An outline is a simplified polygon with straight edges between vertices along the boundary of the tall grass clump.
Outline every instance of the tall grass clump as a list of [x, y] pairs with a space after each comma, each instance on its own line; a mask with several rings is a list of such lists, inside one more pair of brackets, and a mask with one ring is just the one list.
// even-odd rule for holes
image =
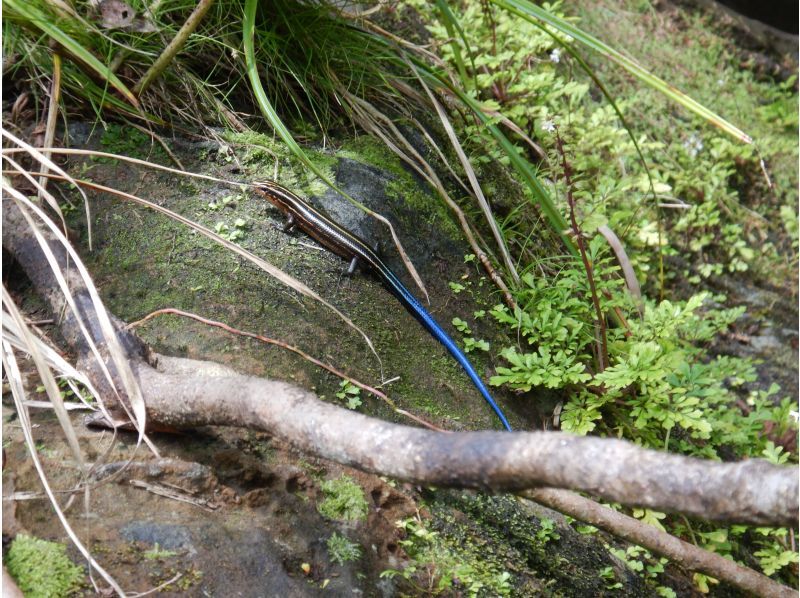
[[[257, 112], [247, 78], [242, 43], [243, 1], [227, 0], [213, 3], [195, 30], [187, 36], [177, 56], [154, 82], [142, 90], [142, 79], [197, 5], [184, 0], [150, 3], [134, 0], [128, 4], [137, 18], [138, 27], [105, 21], [86, 1], [72, 5], [39, 1], [4, 0], [4, 50], [9, 75], [18, 82], [31, 81], [33, 93], [42, 98], [48, 91], [44, 83], [53, 70], [53, 54], [65, 56], [63, 92], [71, 107], [89, 107], [101, 118], [114, 115], [176, 125], [224, 125], [236, 128], [256, 124], [252, 117]], [[303, 137], [310, 122], [321, 131], [340, 122], [342, 89], [361, 97], [376, 97], [388, 92], [387, 75], [393, 56], [327, 5], [282, 0], [259, 4], [255, 38], [256, 58], [270, 96], [289, 123], [298, 127]]]

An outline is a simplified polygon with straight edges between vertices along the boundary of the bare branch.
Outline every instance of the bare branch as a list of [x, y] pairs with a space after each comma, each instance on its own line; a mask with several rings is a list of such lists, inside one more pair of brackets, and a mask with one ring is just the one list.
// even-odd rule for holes
[[184, 46], [189, 37], [199, 24], [213, 3], [213, 0], [200, 0], [194, 10], [173, 39], [167, 46], [159, 57], [151, 66], [136, 85], [133, 90], [137, 96], [141, 96], [155, 79], [159, 77], [173, 59]]
[[286, 383], [245, 376], [205, 378], [191, 375], [168, 375], [141, 364], [136, 371], [145, 394], [149, 420], [168, 426], [231, 425], [266, 431], [308, 452], [370, 472], [421, 484], [505, 491], [545, 486], [580, 490], [611, 501], [716, 520], [760, 524], [796, 525], [798, 504], [798, 475], [795, 467], [776, 467], [762, 460], [722, 463], [683, 457], [645, 449], [621, 440], [574, 436], [556, 432], [478, 432], [440, 433], [380, 421], [318, 400], [313, 394]]

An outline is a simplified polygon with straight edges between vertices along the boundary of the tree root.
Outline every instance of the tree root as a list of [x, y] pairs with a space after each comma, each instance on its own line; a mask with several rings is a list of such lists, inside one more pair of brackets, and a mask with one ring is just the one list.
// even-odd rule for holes
[[320, 401], [313, 394], [288, 383], [247, 376], [204, 377], [195, 375], [162, 373], [145, 364], [133, 364], [148, 407], [148, 421], [178, 428], [208, 425], [228, 425], [265, 431], [303, 450], [363, 470], [425, 485], [471, 488], [495, 491], [512, 491], [544, 486], [584, 491], [610, 501], [664, 511], [671, 511], [713, 520], [766, 525], [794, 525], [797, 520], [797, 477], [793, 467], [778, 467], [758, 459], [729, 463], [706, 461], [644, 449], [622, 440], [575, 436], [558, 432], [468, 432], [442, 433], [385, 422]]
[[704, 573], [755, 595], [788, 598], [797, 596], [796, 590], [780, 584], [760, 573], [713, 552], [705, 550], [662, 531], [657, 528], [570, 491], [543, 488], [521, 492], [520, 496], [534, 501], [549, 508], [596, 527], [667, 558], [688, 570]]

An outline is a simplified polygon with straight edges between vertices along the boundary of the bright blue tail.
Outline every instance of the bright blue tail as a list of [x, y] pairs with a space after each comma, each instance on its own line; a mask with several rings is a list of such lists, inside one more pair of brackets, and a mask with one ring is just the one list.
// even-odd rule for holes
[[418, 320], [449, 352], [463, 368], [475, 386], [481, 393], [502, 423], [506, 430], [513, 431], [502, 411], [494, 400], [480, 377], [467, 357], [450, 337], [427, 311], [396, 277], [388, 268], [382, 273], [393, 292], [398, 298]]

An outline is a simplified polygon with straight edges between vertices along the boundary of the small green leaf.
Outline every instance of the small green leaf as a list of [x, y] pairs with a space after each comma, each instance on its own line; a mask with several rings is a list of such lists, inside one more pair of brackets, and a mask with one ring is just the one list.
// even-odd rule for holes
[[449, 282], [448, 284], [453, 293], [457, 294], [465, 290], [465, 286], [459, 283], [453, 282]]
[[452, 320], [453, 326], [463, 334], [471, 334], [471, 331], [467, 323], [463, 320], [455, 316]]
[[483, 351], [488, 351], [490, 347], [489, 343], [484, 340], [477, 340], [470, 337], [464, 338], [464, 350], [466, 354], [476, 349]]

